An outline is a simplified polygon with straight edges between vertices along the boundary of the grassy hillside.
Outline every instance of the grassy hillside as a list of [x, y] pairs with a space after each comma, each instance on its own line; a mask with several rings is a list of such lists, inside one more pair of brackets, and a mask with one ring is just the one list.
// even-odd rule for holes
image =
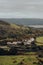
[[29, 28], [25, 26], [22, 25], [12, 24], [2, 21], [0, 21], [0, 39], [4, 39], [11, 38], [16, 38], [16, 39], [22, 36], [23, 38], [23, 34], [24, 35], [28, 34]]
[[21, 40], [25, 38], [29, 38], [31, 36], [38, 36], [42, 35], [43, 37], [43, 30], [41, 29], [30, 28], [30, 27], [23, 25], [14, 24], [5, 22], [6, 21], [1, 21], [0, 19], [0, 40], [5, 39], [12, 39], [12, 38], [17, 40]]

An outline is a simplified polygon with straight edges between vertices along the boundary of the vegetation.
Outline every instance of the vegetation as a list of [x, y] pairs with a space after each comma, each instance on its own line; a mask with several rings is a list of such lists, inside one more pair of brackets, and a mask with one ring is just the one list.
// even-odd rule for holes
[[38, 42], [37, 45], [43, 45], [43, 36], [39, 37], [37, 37], [36, 40]]
[[[21, 39], [22, 39], [24, 34], [24, 36], [28, 35], [29, 28], [25, 26], [20, 25], [22, 26], [15, 24], [10, 24], [3, 21], [0, 21], [0, 40], [10, 38], [8, 39], [13, 38], [17, 40], [20, 38]], [[4, 23], [4, 24], [3, 25], [3, 23]]]
[[[0, 56], [0, 62], [1, 60], [0, 65], [29, 65], [27, 64], [32, 65], [37, 65], [38, 60], [37, 59], [35, 55], [31, 56], [32, 55], [28, 56], [24, 55], [25, 56], [21, 55], [17, 55], [19, 56]], [[33, 63], [36, 62], [35, 64]]]

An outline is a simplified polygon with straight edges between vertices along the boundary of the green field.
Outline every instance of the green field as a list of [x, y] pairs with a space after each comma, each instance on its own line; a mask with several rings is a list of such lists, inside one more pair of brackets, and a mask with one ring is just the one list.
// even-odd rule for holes
[[36, 62], [37, 64], [38, 61], [36, 57], [38, 56], [30, 55], [23, 55], [25, 56], [21, 55], [17, 55], [19, 56], [0, 56], [0, 65], [38, 65], [33, 63]]
[[37, 37], [37, 41], [39, 42], [43, 42], [43, 37]]
[[36, 40], [38, 42], [37, 45], [43, 45], [43, 36], [41, 37], [37, 37]]

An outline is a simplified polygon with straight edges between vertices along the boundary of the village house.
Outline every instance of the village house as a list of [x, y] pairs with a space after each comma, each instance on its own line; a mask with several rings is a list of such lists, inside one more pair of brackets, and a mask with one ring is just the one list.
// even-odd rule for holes
[[32, 37], [24, 41], [24, 45], [32, 45], [30, 44], [36, 40]]
[[18, 42], [7, 42], [7, 45], [10, 47], [18, 44], [16, 43]]
[[21, 41], [17, 41], [13, 42], [7, 42], [7, 45], [10, 46], [21, 45]]

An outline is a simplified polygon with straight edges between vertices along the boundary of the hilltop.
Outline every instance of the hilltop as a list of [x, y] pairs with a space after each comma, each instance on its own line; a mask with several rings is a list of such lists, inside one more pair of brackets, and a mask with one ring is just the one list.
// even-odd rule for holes
[[0, 20], [0, 25], [11, 25], [9, 23], [4, 21]]

